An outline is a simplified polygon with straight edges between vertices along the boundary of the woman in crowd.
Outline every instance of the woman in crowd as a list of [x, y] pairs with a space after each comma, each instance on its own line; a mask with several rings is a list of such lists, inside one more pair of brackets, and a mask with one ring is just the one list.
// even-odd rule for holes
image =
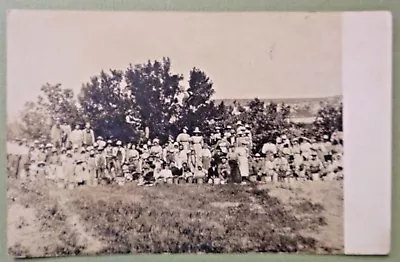
[[[83, 146], [88, 140], [79, 147], [74, 139], [75, 146], [66, 148], [57, 148], [50, 144], [40, 144], [38, 140], [29, 146], [26, 174], [38, 174], [43, 170], [54, 179], [61, 181], [67, 187], [71, 188], [82, 185], [94, 186], [98, 184], [111, 183], [123, 184], [136, 181], [139, 185], [152, 184], [154, 180], [159, 182], [194, 183], [233, 183], [258, 182], [262, 183], [273, 182], [288, 182], [295, 180], [302, 182], [308, 180], [330, 180], [343, 179], [343, 166], [342, 162], [343, 148], [343, 141], [335, 137], [331, 140], [327, 134], [318, 142], [312, 138], [300, 137], [299, 138], [273, 134], [265, 138], [263, 146], [253, 142], [250, 125], [238, 122], [235, 128], [226, 126], [223, 136], [220, 128], [213, 130], [213, 139], [206, 139], [197, 127], [192, 131], [190, 136], [186, 127], [177, 137], [175, 142], [170, 136], [167, 143], [163, 144], [156, 138], [144, 144], [123, 143], [119, 141], [114, 142], [109, 139], [106, 143], [101, 136], [91, 145]], [[50, 174], [62, 172], [62, 175], [54, 177]], [[81, 131], [77, 125], [75, 134]]]

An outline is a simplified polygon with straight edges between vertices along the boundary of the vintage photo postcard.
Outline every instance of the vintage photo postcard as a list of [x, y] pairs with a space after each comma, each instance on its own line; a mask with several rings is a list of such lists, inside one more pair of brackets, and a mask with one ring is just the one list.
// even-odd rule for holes
[[[369, 35], [375, 39], [382, 70], [376, 86], [389, 79], [391, 68], [386, 67], [390, 58], [390, 24], [371, 27], [358, 22], [356, 13], [346, 24], [343, 13], [200, 13], [166, 12], [13, 11], [7, 15], [7, 197], [8, 252], [13, 257], [37, 257], [116, 254], [202, 253], [246, 253], [253, 252], [328, 254], [362, 253], [361, 249], [354, 248], [347, 252], [347, 235], [347, 200], [357, 199], [357, 187], [363, 190], [369, 174], [348, 171], [350, 161], [356, 162], [353, 149], [348, 151], [347, 129], [356, 130], [351, 125], [361, 118], [354, 115], [346, 101], [352, 96], [349, 85], [360, 88], [356, 81], [344, 81], [345, 76], [355, 77], [351, 70], [362, 69], [366, 64], [360, 43], [349, 50], [344, 37], [355, 35], [345, 29], [351, 25], [359, 33], [381, 32], [381, 38]], [[380, 230], [382, 250], [389, 250], [388, 227]], [[358, 185], [348, 186], [346, 181], [362, 177]], [[390, 226], [390, 217], [385, 210], [385, 220], [379, 223]], [[376, 106], [369, 105], [369, 114], [373, 116]], [[364, 217], [353, 218], [352, 222], [358, 224]], [[391, 206], [389, 197], [381, 206]], [[369, 52], [368, 42], [361, 44]], [[362, 92], [370, 92], [366, 83]], [[369, 235], [357, 235], [364, 240]], [[351, 210], [358, 210], [353, 202]]]

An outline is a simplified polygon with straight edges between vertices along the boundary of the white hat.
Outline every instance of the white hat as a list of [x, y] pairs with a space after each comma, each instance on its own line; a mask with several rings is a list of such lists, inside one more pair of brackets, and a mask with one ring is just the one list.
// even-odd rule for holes
[[231, 125], [227, 125], [226, 129], [231, 129], [232, 128]]
[[54, 148], [52, 150], [53, 154], [55, 152], [57, 152], [57, 150], [58, 149]]
[[327, 139], [325, 140], [329, 139], [328, 135], [324, 135], [323, 138], [323, 139]]
[[287, 137], [286, 135], [282, 135], [281, 137], [284, 141], [285, 139], [286, 141]]
[[250, 127], [250, 125], [249, 124], [245, 124], [245, 128], [249, 129]]
[[85, 149], [88, 151], [94, 150], [93, 149], [93, 147], [92, 146], [89, 146]]
[[103, 140], [103, 137], [102, 136], [98, 136], [97, 139], [98, 140]]
[[237, 121], [237, 125], [242, 125], [242, 123], [239, 119], [239, 121]]
[[38, 144], [39, 142], [40, 141], [36, 140], [35, 139], [34, 144]]
[[90, 150], [89, 154], [92, 155], [96, 154], [95, 153], [94, 150]]
[[99, 146], [98, 143], [94, 143], [93, 146], [95, 148], [97, 148]]
[[119, 139], [116, 143], [116, 145], [120, 146], [121, 144], [122, 146], [122, 143]]
[[199, 128], [197, 127], [196, 126], [193, 132], [194, 133], [201, 133]]
[[44, 148], [44, 144], [40, 144], [39, 147], [40, 148]]
[[83, 146], [80, 151], [81, 152], [86, 152], [86, 150]]
[[156, 139], [153, 139], [153, 143], [159, 143], [159, 139], [158, 138], [154, 138]]
[[278, 137], [276, 139], [277, 144], [278, 143], [282, 143], [282, 138]]
[[46, 143], [46, 148], [50, 148], [54, 146], [50, 143], [48, 143], [47, 145]]
[[107, 140], [107, 144], [111, 144], [112, 142], [112, 140]]
[[261, 154], [257, 153], [256, 152], [255, 157], [260, 157], [260, 155]]

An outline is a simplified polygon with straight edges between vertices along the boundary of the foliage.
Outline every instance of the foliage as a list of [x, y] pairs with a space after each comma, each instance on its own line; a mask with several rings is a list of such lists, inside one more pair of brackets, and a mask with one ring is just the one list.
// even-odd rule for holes
[[93, 77], [82, 86], [76, 102], [72, 89], [63, 89], [60, 84], [53, 85], [47, 84], [42, 87], [42, 94], [38, 97], [36, 102], [27, 102], [21, 116], [21, 133], [27, 137], [34, 139], [49, 135], [50, 128], [56, 118], [67, 124], [83, 124], [87, 122], [91, 123], [96, 135], [125, 141], [144, 142], [146, 128], [150, 139], [158, 137], [164, 143], [171, 134], [174, 138], [186, 125], [191, 132], [197, 126], [207, 137], [212, 131], [213, 127], [230, 125], [234, 126], [238, 120], [251, 124], [255, 144], [261, 145], [268, 140], [273, 141], [279, 135], [297, 136], [301, 134], [310, 133], [315, 134], [330, 133], [335, 129], [342, 130], [342, 107], [337, 108], [332, 105], [326, 105], [318, 112], [318, 117], [312, 127], [295, 125], [289, 122], [289, 115], [294, 112], [309, 111], [309, 107], [291, 109], [289, 105], [272, 103], [266, 104], [256, 97], [244, 106], [235, 100], [232, 106], [227, 106], [222, 102], [216, 105], [212, 98], [215, 92], [212, 81], [205, 72], [195, 67], [190, 72], [187, 89], [180, 84], [184, 79], [182, 74], [173, 73], [171, 69], [171, 60], [163, 57], [162, 61], [150, 61], [142, 64], [130, 65], [124, 70], [117, 70], [101, 71], [99, 75]]
[[24, 135], [29, 137], [33, 139], [38, 139], [43, 136], [48, 137], [50, 130], [50, 116], [46, 109], [38, 103], [31, 102], [27, 102], [21, 115], [21, 120], [22, 122], [21, 127], [21, 131]]
[[33, 102], [30, 101], [26, 103], [24, 109], [21, 113], [21, 133], [26, 137], [34, 139], [38, 139], [42, 137], [49, 137], [49, 133], [52, 125], [55, 119], [59, 119], [63, 123], [71, 124], [80, 119], [81, 115], [75, 100], [73, 91], [70, 89], [65, 89], [61, 88], [61, 84], [52, 85], [48, 83], [41, 87], [42, 95], [38, 96], [37, 101]]
[[187, 93], [188, 94], [183, 100], [182, 109], [178, 124], [181, 130], [185, 126], [192, 130], [197, 127], [206, 135], [211, 134], [211, 127], [217, 117], [219, 112], [223, 113], [224, 105], [217, 107], [211, 99], [215, 92], [213, 88], [213, 83], [201, 69], [193, 68], [190, 73], [189, 86]]
[[181, 110], [178, 97], [183, 92], [179, 82], [183, 80], [183, 76], [179, 74], [173, 74], [171, 71], [171, 62], [169, 58], [163, 58], [162, 62], [156, 61], [152, 62], [150, 61], [146, 64], [141, 64], [133, 66], [131, 64], [125, 73], [125, 80], [132, 97], [131, 109], [138, 113], [142, 128], [147, 127], [150, 129], [150, 137], [153, 138], [157, 137], [164, 141], [167, 139], [175, 122], [178, 118]]
[[316, 136], [322, 136], [326, 134], [329, 135], [336, 131], [343, 131], [343, 104], [341, 103], [337, 106], [328, 103], [324, 103], [318, 112], [317, 116], [313, 124], [313, 131]]
[[111, 70], [109, 73], [102, 71], [99, 76], [92, 77], [90, 81], [82, 86], [81, 92], [79, 95], [79, 101], [82, 108], [83, 115], [86, 121], [90, 122], [96, 134], [106, 137], [114, 137], [126, 141], [138, 134], [138, 130], [133, 126], [125, 122], [126, 112], [133, 107], [133, 102], [132, 97], [127, 88], [123, 83], [123, 71]]

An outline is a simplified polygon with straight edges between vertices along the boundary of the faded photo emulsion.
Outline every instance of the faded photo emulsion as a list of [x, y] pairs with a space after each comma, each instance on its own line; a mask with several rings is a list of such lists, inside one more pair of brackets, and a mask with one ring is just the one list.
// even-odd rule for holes
[[340, 13], [235, 13], [24, 11], [9, 12], [7, 23], [7, 218], [9, 255], [16, 257], [34, 257], [153, 253], [243, 253], [252, 252], [344, 254], [343, 180], [344, 176], [342, 78], [342, 26]]

